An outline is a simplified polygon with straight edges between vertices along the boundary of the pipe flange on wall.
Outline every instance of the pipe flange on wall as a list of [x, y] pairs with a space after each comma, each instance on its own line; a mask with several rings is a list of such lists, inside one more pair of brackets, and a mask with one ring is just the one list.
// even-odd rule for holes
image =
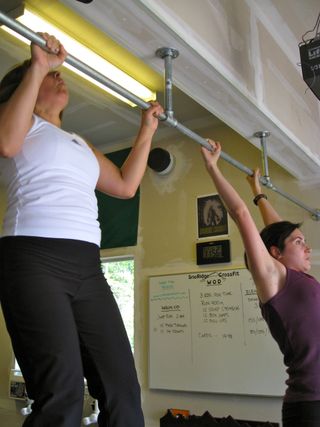
[[152, 149], [149, 154], [148, 161], [147, 163], [150, 168], [160, 175], [166, 175], [166, 174], [170, 173], [174, 166], [174, 157], [166, 150], [159, 147]]

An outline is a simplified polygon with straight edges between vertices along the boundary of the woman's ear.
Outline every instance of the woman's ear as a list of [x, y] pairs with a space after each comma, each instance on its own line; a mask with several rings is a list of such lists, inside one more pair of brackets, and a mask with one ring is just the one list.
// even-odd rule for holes
[[278, 247], [274, 246], [271, 246], [269, 250], [270, 253], [272, 257], [273, 257], [278, 260], [278, 259], [282, 257], [281, 252]]

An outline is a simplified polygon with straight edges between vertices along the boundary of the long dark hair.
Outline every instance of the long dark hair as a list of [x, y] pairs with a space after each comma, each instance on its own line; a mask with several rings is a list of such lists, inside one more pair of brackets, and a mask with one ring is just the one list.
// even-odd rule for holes
[[[273, 245], [278, 248], [281, 253], [284, 250], [286, 238], [296, 229], [301, 227], [301, 223], [294, 223], [287, 221], [280, 221], [267, 225], [260, 233], [261, 239], [262, 239], [269, 253], [270, 253], [270, 249]], [[244, 259], [246, 267], [248, 268], [247, 256], [244, 252]]]
[[17, 65], [8, 72], [3, 78], [0, 83], [0, 104], [8, 101], [15, 91], [23, 79], [23, 78], [31, 64], [31, 60], [29, 59], [18, 65]]

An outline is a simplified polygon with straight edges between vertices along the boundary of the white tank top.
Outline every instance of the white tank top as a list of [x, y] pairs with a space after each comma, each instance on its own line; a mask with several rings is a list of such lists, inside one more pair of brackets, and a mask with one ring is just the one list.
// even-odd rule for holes
[[100, 245], [101, 232], [97, 218], [98, 216], [97, 201], [94, 193], [99, 174], [99, 164], [93, 152], [83, 139], [75, 134], [69, 133], [34, 115], [34, 122], [26, 137], [21, 151], [14, 158], [0, 158], [0, 177], [7, 190], [8, 202], [3, 225], [2, 236], [13, 236], [17, 235], [73, 239], [86, 241]]

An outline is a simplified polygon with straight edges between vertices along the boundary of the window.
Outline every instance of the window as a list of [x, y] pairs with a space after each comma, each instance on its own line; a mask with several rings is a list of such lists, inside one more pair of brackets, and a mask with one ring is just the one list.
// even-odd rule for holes
[[104, 274], [110, 286], [119, 307], [124, 322], [131, 346], [133, 352], [134, 348], [134, 263], [133, 259], [113, 259], [103, 258], [101, 261]]

